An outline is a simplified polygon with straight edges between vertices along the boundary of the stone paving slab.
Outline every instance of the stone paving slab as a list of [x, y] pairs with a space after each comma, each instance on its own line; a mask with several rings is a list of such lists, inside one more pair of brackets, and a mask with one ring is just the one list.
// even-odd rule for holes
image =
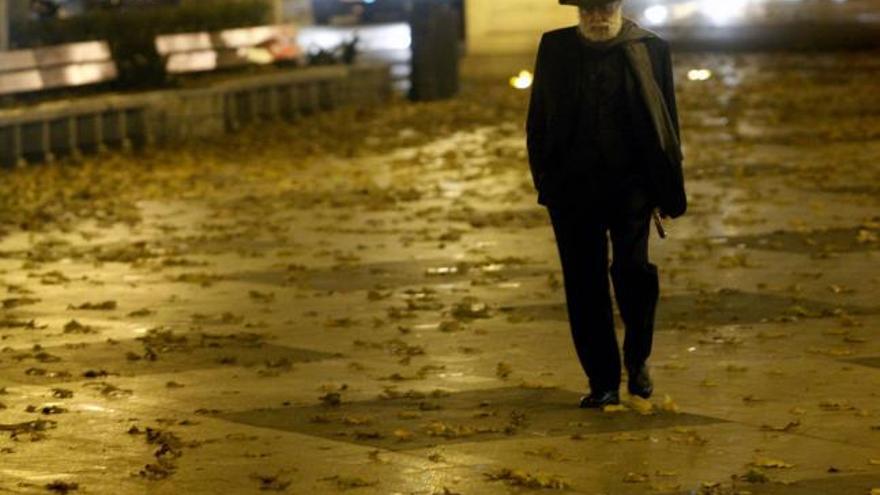
[[812, 253], [825, 254], [877, 251], [879, 247], [869, 242], [871, 231], [863, 227], [844, 227], [805, 231], [777, 231], [760, 235], [737, 236], [717, 238], [732, 246], [744, 246], [750, 249], [760, 249], [798, 253]]
[[847, 361], [849, 362], [863, 366], [875, 368], [880, 368], [880, 356], [872, 356], [868, 357], [855, 358]]
[[449, 259], [433, 259], [389, 262], [349, 264], [323, 270], [309, 270], [291, 273], [275, 270], [260, 272], [245, 272], [234, 275], [236, 280], [274, 285], [285, 282], [303, 284], [315, 290], [350, 292], [381, 288], [393, 288], [411, 286], [422, 284], [451, 283], [467, 280], [477, 274], [483, 274], [489, 278], [507, 279], [546, 275], [552, 272], [550, 268], [519, 260], [509, 263], [502, 259], [493, 262], [492, 260], [479, 262]]
[[[660, 330], [674, 324], [702, 323], [718, 325], [740, 323], [744, 324], [770, 321], [796, 317], [805, 318], [813, 318], [832, 317], [843, 312], [854, 315], [874, 314], [876, 309], [853, 306], [844, 306], [801, 298], [744, 292], [736, 290], [722, 290], [716, 293], [698, 294], [682, 294], [662, 297], [657, 312], [657, 320]], [[568, 321], [564, 302], [515, 306], [503, 306], [500, 311], [514, 321]]]
[[[768, 482], [758, 483], [748, 483], [742, 484], [742, 490], [755, 495], [814, 495], [837, 494], [870, 494], [872, 489], [880, 485], [880, 475], [874, 474], [864, 474], [862, 475], [833, 475], [826, 478], [801, 480], [795, 482], [779, 483]], [[692, 495], [693, 490], [679, 492], [679, 495]]]
[[398, 392], [405, 397], [394, 397], [395, 393], [387, 393], [391, 398], [349, 403], [344, 406], [322, 406], [245, 411], [218, 416], [228, 420], [256, 426], [313, 435], [391, 450], [406, 450], [465, 442], [489, 441], [501, 438], [517, 438], [533, 436], [584, 435], [614, 431], [631, 431], [644, 429], [711, 424], [723, 420], [689, 414], [659, 414], [643, 416], [631, 412], [614, 415], [580, 410], [577, 406], [580, 394], [559, 389], [501, 388], [452, 393]]
[[[79, 483], [79, 493], [152, 494], [281, 493], [443, 495], [569, 492], [596, 495], [698, 494], [728, 495], [736, 489], [864, 495], [880, 471], [878, 371], [878, 196], [869, 194], [880, 181], [877, 57], [870, 53], [713, 55], [675, 55], [691, 209], [688, 215], [669, 223], [670, 239], [651, 242], [652, 260], [659, 265], [663, 295], [651, 364], [656, 387], [651, 415], [577, 410], [575, 406], [587, 383], [572, 347], [556, 248], [546, 211], [535, 204], [521, 124], [528, 96], [497, 81], [467, 81], [461, 97], [450, 101], [336, 112], [312, 120], [250, 128], [220, 141], [135, 155], [114, 154], [8, 173], [0, 183], [0, 322], [0, 492], [46, 494], [53, 479]], [[24, 374], [32, 367], [71, 372], [65, 381]], [[110, 299], [119, 305], [99, 312], [69, 307]], [[741, 483], [752, 470], [767, 477], [768, 483]], [[694, 68], [711, 71], [706, 82], [687, 78]], [[88, 329], [67, 326], [73, 317]]]
[[334, 354], [269, 344], [261, 341], [258, 336], [238, 335], [208, 335], [203, 334], [160, 338], [152, 342], [133, 340], [91, 343], [70, 344], [23, 351], [5, 353], [0, 364], [0, 375], [11, 382], [20, 384], [45, 385], [92, 378], [97, 379], [115, 376], [139, 376], [147, 374], [173, 373], [226, 366], [260, 367], [260, 371], [268, 376], [297, 364], [332, 358]]

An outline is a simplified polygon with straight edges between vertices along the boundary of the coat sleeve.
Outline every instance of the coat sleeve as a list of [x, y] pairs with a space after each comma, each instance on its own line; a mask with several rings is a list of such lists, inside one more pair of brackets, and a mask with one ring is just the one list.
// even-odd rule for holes
[[547, 169], [544, 162], [547, 125], [545, 85], [546, 81], [545, 67], [547, 62], [546, 35], [541, 38], [538, 50], [533, 73], [533, 82], [531, 88], [526, 125], [527, 145], [529, 164], [535, 188], [540, 190], [542, 181]]

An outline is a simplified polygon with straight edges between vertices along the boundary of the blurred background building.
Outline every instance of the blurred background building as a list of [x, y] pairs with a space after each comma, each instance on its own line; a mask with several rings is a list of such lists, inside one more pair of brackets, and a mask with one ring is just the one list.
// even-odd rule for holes
[[[299, 43], [308, 53], [330, 52], [357, 38], [362, 60], [389, 62], [399, 88], [406, 89], [415, 57], [425, 61], [443, 60], [443, 67], [453, 67], [448, 52], [465, 58], [465, 66], [491, 72], [493, 66], [503, 73], [524, 65], [534, 52], [542, 32], [576, 23], [576, 8], [558, 5], [557, 0], [139, 0], [0, 0], [0, 49], [27, 48], [96, 39], [108, 39], [118, 62], [152, 42], [120, 29], [116, 17], [107, 18], [106, 12], [144, 12], [143, 19], [158, 6], [179, 6], [180, 15], [171, 14], [142, 22], [156, 34], [215, 31], [246, 26], [289, 23], [295, 25]], [[625, 0], [627, 15], [671, 40], [676, 50], [733, 50], [861, 48], [880, 46], [880, 6], [876, 0]], [[434, 38], [431, 48], [418, 48], [417, 35]], [[444, 76], [445, 72], [433, 71], [426, 81]], [[72, 22], [58, 23], [35, 21], [59, 19]], [[438, 8], [450, 12], [442, 15], [430, 14]], [[127, 81], [150, 79], [140, 74]]]
[[[847, 42], [876, 43], [880, 18], [880, 5], [874, 0], [626, 0], [625, 8], [628, 15], [643, 25], [682, 42], [693, 40], [718, 43], [728, 34], [729, 41], [746, 42], [757, 37], [764, 43], [775, 37], [784, 38], [784, 43], [811, 35], [826, 37], [832, 30], [835, 37]], [[542, 32], [555, 28], [574, 24], [576, 20], [575, 8], [559, 6], [555, 0], [506, 0], [502, 2], [487, 0], [467, 0], [466, 5], [467, 45], [469, 54], [484, 55], [533, 52]]]
[[[481, 55], [528, 53], [535, 49], [540, 33], [555, 28], [573, 24], [576, 19], [575, 8], [559, 6], [555, 0], [265, 0], [271, 5], [273, 22], [293, 22], [299, 25], [344, 26], [373, 25], [408, 22], [416, 3], [447, 3], [459, 16], [459, 32], [468, 54]], [[714, 37], [732, 33], [731, 37], [742, 38], [742, 30], [748, 28], [748, 35], [754, 37], [757, 31], [797, 25], [802, 36], [805, 28], [825, 25], [847, 26], [849, 32], [836, 32], [837, 36], [852, 39], [865, 37], [865, 30], [870, 28], [873, 37], [880, 22], [880, 9], [874, 0], [627, 0], [625, 4], [628, 15], [645, 25], [679, 40]], [[198, 3], [205, 0], [3, 0], [0, 4], [12, 19], [24, 17], [68, 17], [94, 10], [147, 8], [157, 5], [180, 5]], [[7, 21], [0, 28], [0, 43], [4, 43], [8, 36]]]

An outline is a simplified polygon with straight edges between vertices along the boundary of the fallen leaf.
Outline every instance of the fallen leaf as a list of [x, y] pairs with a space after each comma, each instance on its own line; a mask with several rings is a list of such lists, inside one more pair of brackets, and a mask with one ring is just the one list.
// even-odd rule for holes
[[347, 476], [335, 475], [330, 477], [321, 478], [321, 481], [326, 481], [333, 482], [339, 490], [344, 490], [375, 486], [379, 484], [379, 481], [371, 481], [355, 476]]
[[78, 483], [74, 482], [66, 482], [57, 480], [52, 482], [45, 485], [45, 487], [48, 491], [57, 493], [66, 494], [72, 491], [77, 491], [79, 487]]
[[767, 431], [784, 432], [788, 432], [792, 431], [801, 425], [801, 423], [799, 420], [789, 421], [786, 425], [779, 427], [781, 426], [762, 425], [760, 430]]
[[654, 414], [654, 408], [653, 404], [649, 401], [641, 397], [637, 396], [633, 396], [628, 405], [631, 408], [640, 414], [645, 415], [649, 415]]
[[36, 304], [40, 302], [40, 299], [32, 298], [8, 298], [3, 300], [2, 303], [4, 309], [11, 309], [23, 306]]
[[491, 481], [503, 481], [511, 486], [522, 487], [532, 489], [542, 489], [565, 490], [570, 488], [569, 484], [559, 477], [542, 473], [532, 474], [522, 470], [505, 468], [484, 475]]
[[623, 482], [628, 483], [647, 483], [650, 479], [650, 475], [645, 474], [629, 472], [623, 477]]
[[763, 457], [761, 457], [749, 464], [756, 467], [770, 468], [781, 469], [788, 469], [794, 467], [794, 465], [785, 462], [781, 460]]
[[507, 379], [512, 372], [512, 367], [507, 363], [499, 362], [496, 367], [496, 376], [502, 379]]
[[93, 303], [89, 302], [83, 303], [77, 306], [75, 305], [69, 305], [67, 309], [80, 310], [115, 310], [117, 307], [117, 302], [113, 300], [109, 300], [98, 303]]
[[671, 396], [665, 395], [662, 403], [659, 408], [663, 411], [677, 414], [681, 412], [679, 406], [674, 401]]
[[621, 405], [607, 405], [603, 406], [602, 411], [605, 413], [619, 413], [627, 411], [627, 409], [624, 405], [620, 404]]

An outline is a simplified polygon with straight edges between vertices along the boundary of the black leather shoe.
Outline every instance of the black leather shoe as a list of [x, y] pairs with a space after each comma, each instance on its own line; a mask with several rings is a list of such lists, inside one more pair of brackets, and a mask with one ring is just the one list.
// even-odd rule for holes
[[620, 392], [612, 390], [601, 393], [590, 393], [589, 395], [581, 397], [580, 404], [580, 408], [601, 408], [608, 405], [616, 405], [620, 404], [619, 393]]
[[628, 369], [628, 390], [630, 394], [646, 399], [650, 398], [653, 392], [653, 384], [648, 369], [647, 365], [643, 364], [641, 366]]

